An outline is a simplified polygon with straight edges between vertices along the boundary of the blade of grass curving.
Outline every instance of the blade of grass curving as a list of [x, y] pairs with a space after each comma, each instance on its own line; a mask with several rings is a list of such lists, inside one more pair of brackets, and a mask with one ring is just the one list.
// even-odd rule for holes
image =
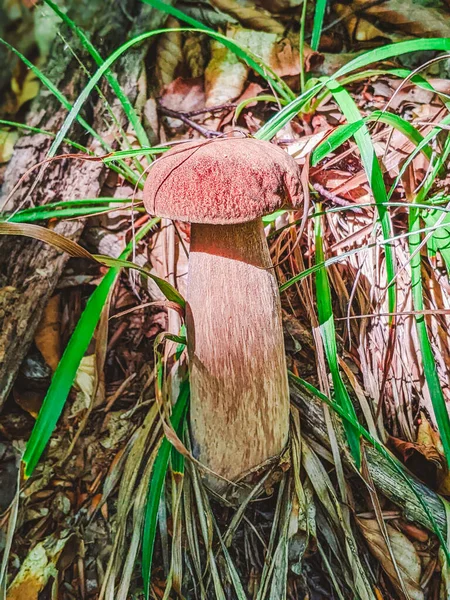
[[[50, 210], [43, 212], [33, 212], [25, 215], [17, 213], [10, 218], [7, 222], [16, 223], [33, 223], [41, 221], [46, 221], [50, 219], [59, 219], [57, 220], [68, 219], [82, 218], [109, 213], [119, 210], [126, 210], [142, 212], [147, 212], [141, 207], [136, 207], [129, 203], [124, 206], [112, 207], [100, 207], [102, 206], [60, 209]], [[0, 222], [3, 220], [0, 216]]]
[[[126, 94], [123, 91], [118, 81], [113, 73], [108, 70], [105, 73], [105, 77], [115, 94], [117, 98], [121, 103], [124, 111], [137, 136], [138, 140], [142, 147], [150, 146], [150, 142], [143, 126], [134, 108]], [[83, 31], [51, 0], [43, 0], [78, 37], [82, 45], [91, 55], [98, 66], [102, 65], [104, 61], [100, 54]]]
[[[66, 109], [70, 111], [72, 107], [72, 105], [58, 89], [40, 70], [15, 48], [3, 39], [0, 36], [0, 42], [16, 55], [38, 78], [42, 83], [59, 101]], [[81, 117], [77, 114], [76, 119], [92, 137], [94, 137], [109, 153], [113, 150], [94, 129]], [[61, 140], [62, 142], [65, 138], [65, 134]]]
[[[40, 134], [51, 137], [55, 137], [54, 133], [39, 128], [16, 122], [2, 119], [0, 119], [0, 125], [5, 125], [16, 128], [31, 132]], [[64, 138], [63, 142], [87, 154], [94, 155], [94, 153], [84, 146], [67, 138]]]
[[439, 540], [448, 560], [450, 559], [450, 550], [436, 521], [433, 514], [420, 494], [417, 493], [404, 469], [403, 465], [376, 439], [350, 414], [342, 407], [322, 393], [310, 383], [300, 378], [289, 371], [288, 374], [291, 379], [327, 405], [357, 430], [359, 434], [369, 442], [371, 446], [377, 450], [391, 465], [395, 470], [399, 474], [416, 497], [428, 519], [433, 530]]
[[[118, 267], [110, 269], [89, 299], [71, 337], [53, 377], [26, 448], [23, 460], [25, 467], [25, 476], [29, 477], [33, 472], [50, 438], [62, 411], [74, 380], [79, 366], [91, 340], [108, 297], [120, 273], [120, 269]], [[155, 218], [144, 225], [129, 244], [121, 255], [125, 259], [132, 251], [135, 243], [139, 241], [158, 223], [159, 219]]]
[[[147, 270], [132, 262], [121, 258], [116, 259], [105, 255], [96, 255], [92, 254], [87, 250], [75, 242], [47, 228], [31, 224], [24, 223], [0, 222], [0, 235], [18, 235], [32, 238], [49, 244], [69, 254], [70, 256], [92, 260], [104, 266], [118, 268], [131, 268], [136, 270], [146, 277], [152, 279], [169, 301], [174, 302], [184, 308], [185, 302], [183, 298], [173, 286], [165, 280], [154, 275]], [[156, 219], [150, 221], [153, 225], [160, 220], [157, 216]], [[133, 241], [126, 247], [133, 246]]]
[[[167, 471], [172, 445], [165, 436], [161, 444], [154, 466], [149, 486], [145, 511], [145, 518], [144, 527], [142, 535], [142, 573], [144, 584], [144, 593], [146, 600], [150, 598], [150, 591], [151, 569], [158, 517], [158, 510], [162, 491]], [[180, 392], [176, 403], [173, 408], [171, 419], [171, 423], [176, 432], [180, 436], [184, 427], [184, 423], [187, 411], [189, 398], [189, 382], [186, 380], [182, 382]]]
[[261, 94], [261, 95], [248, 98], [241, 101], [237, 106], [235, 110], [234, 117], [234, 121], [237, 121], [240, 115], [245, 108], [250, 104], [260, 102], [269, 102], [278, 103], [278, 102], [282, 105], [286, 105], [287, 102], [285, 100], [276, 98], [275, 96], [268, 94]]
[[367, 52], [362, 55], [358, 56], [342, 67], [331, 78], [322, 78], [320, 82], [316, 84], [310, 89], [306, 90], [269, 120], [257, 133], [255, 137], [259, 139], [269, 140], [285, 125], [321, 90], [332, 80], [341, 77], [359, 69], [366, 67], [372, 63], [382, 61], [411, 52], [429, 50], [450, 52], [450, 38], [421, 38], [392, 44]]
[[[331, 293], [326, 268], [322, 267], [316, 272], [316, 301], [321, 335], [329, 368], [331, 373], [336, 400], [356, 421], [356, 413], [347, 390], [344, 384], [339, 370], [338, 359]], [[350, 450], [358, 470], [361, 465], [360, 438], [356, 430], [345, 421], [344, 426]], [[324, 256], [321, 223], [321, 216], [315, 219], [315, 242], [316, 262], [324, 263]]]
[[311, 42], [311, 46], [312, 50], [317, 51], [318, 49], [321, 35], [324, 17], [326, 8], [327, 0], [316, 0], [315, 12], [314, 15], [312, 37]]
[[[389, 212], [385, 205], [387, 194], [382, 173], [368, 129], [365, 125], [361, 129], [355, 132], [355, 140], [358, 147], [372, 194], [376, 203], [383, 236], [385, 240], [392, 238], [392, 226]], [[336, 81], [330, 80], [327, 85], [344, 115], [349, 122], [358, 122], [361, 118], [360, 112], [350, 94], [340, 85]], [[390, 244], [385, 244], [385, 257], [388, 286], [388, 298], [389, 312], [394, 313], [396, 309], [396, 289], [393, 283], [395, 279], [395, 262], [393, 250]], [[389, 324], [393, 323], [393, 317], [389, 317]]]
[[396, 129], [402, 133], [413, 143], [417, 146], [421, 145], [421, 150], [428, 159], [431, 160], [432, 154], [432, 149], [428, 144], [422, 145], [424, 138], [420, 132], [409, 122], [395, 114], [381, 111], [374, 111], [372, 114], [365, 118], [341, 125], [334, 130], [327, 139], [322, 142], [315, 148], [311, 154], [311, 163], [313, 167], [328, 154], [334, 151], [351, 137], [366, 124], [374, 121], [384, 123]]
[[[116, 60], [130, 48], [135, 45], [144, 41], [151, 37], [164, 33], [177, 31], [182, 32], [203, 32], [203, 29], [178, 28], [178, 29], [171, 28], [169, 29], [161, 29], [141, 34], [124, 43], [109, 56], [93, 75], [78, 97], [61, 127], [47, 155], [50, 157], [54, 156], [60, 144], [65, 137], [91, 92], [95, 87], [100, 79]], [[251, 68], [267, 79], [267, 74], [254, 58], [244, 49], [238, 44], [222, 35], [211, 30], [207, 34], [221, 42], [225, 43], [241, 58], [247, 62]], [[277, 89], [276, 81], [272, 80], [272, 85]], [[287, 95], [284, 92], [283, 97]]]

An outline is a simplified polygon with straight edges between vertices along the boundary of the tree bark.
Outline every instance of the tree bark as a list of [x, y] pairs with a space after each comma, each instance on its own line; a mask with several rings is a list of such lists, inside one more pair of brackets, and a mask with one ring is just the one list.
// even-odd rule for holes
[[[52, 293], [68, 257], [40, 242], [17, 238], [0, 237], [0, 409], [9, 394], [20, 364], [33, 340], [34, 333], [48, 299]], [[43, 134], [23, 135], [16, 145], [14, 154], [8, 166], [0, 193], [0, 206], [3, 210], [14, 211], [22, 207], [44, 204], [53, 201], [98, 197], [106, 174], [101, 164], [64, 159], [49, 164], [33, 194], [28, 195], [36, 176], [35, 170], [9, 199], [13, 188], [30, 167], [44, 159], [52, 140]], [[166, 15], [136, 0], [122, 0], [108, 3], [105, 11], [105, 0], [71, 0], [66, 3], [69, 15], [80, 28], [88, 32], [93, 43], [104, 58], [127, 39], [145, 30], [161, 27]], [[70, 101], [74, 102], [88, 80], [71, 50], [78, 56], [92, 73], [97, 68], [75, 36], [65, 26], [61, 26], [62, 37], [55, 40], [45, 71], [46, 75]], [[67, 112], [47, 89], [43, 89], [33, 104], [28, 119], [28, 124], [55, 133], [61, 126]], [[136, 100], [139, 79], [143, 72], [143, 59], [148, 49], [148, 44], [141, 44], [127, 52], [115, 67], [119, 80], [133, 104]], [[86, 103], [81, 115], [102, 135], [110, 134], [115, 125], [104, 125], [110, 119], [103, 101], [93, 97]], [[82, 220], [59, 222], [54, 230], [71, 239], [78, 240], [85, 225]], [[126, 123], [118, 102], [105, 85], [104, 91], [119, 122], [126, 127]], [[77, 124], [70, 132], [70, 139], [89, 146], [91, 141]]]
[[[445, 508], [445, 500], [432, 490], [422, 483], [406, 470], [405, 471], [409, 484], [405, 480], [395, 469], [389, 460], [384, 457], [373, 447], [366, 445], [365, 450], [369, 471], [375, 485], [381, 493], [398, 506], [406, 519], [421, 525], [431, 531], [435, 530], [431, 521], [419, 500], [421, 498], [433, 516], [445, 540], [447, 529], [447, 522]], [[291, 401], [300, 409], [302, 429], [326, 448], [330, 448], [327, 430], [323, 413], [323, 407], [319, 400], [291, 379], [290, 384]], [[344, 439], [342, 430], [339, 438]]]

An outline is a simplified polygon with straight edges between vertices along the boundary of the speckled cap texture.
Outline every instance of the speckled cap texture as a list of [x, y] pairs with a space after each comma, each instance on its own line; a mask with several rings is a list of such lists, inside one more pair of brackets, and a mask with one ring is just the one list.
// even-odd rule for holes
[[231, 224], [248, 222], [280, 209], [301, 207], [303, 199], [300, 180], [300, 170], [294, 159], [280, 148], [268, 142], [247, 138], [225, 138], [220, 140], [190, 142], [176, 147], [167, 152], [151, 167], [144, 188], [144, 206], [150, 214], [192, 223]]

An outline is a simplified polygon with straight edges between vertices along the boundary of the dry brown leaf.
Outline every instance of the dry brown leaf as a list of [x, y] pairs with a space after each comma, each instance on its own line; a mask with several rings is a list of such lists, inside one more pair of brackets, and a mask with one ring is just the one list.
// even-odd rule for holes
[[[287, 38], [282, 37], [277, 33], [270, 33], [229, 26], [227, 30], [227, 37], [234, 40], [259, 58], [263, 63], [267, 65], [280, 77], [293, 76], [298, 75], [300, 71], [299, 55], [298, 48]], [[212, 56], [205, 72], [205, 81], [207, 100], [206, 105], [210, 107], [223, 104], [232, 101], [241, 95], [247, 81], [248, 67], [238, 60], [235, 54], [214, 40], [211, 44]], [[319, 55], [306, 46], [304, 56], [307, 66], [314, 62], [312, 58]]]
[[65, 549], [66, 545], [73, 536], [73, 535], [58, 534], [58, 538], [51, 536], [34, 547], [23, 562], [19, 572], [12, 583], [7, 592], [6, 600], [38, 600], [39, 594], [47, 584], [50, 579], [58, 576], [57, 563]]
[[205, 105], [205, 93], [203, 87], [201, 78], [191, 79], [186, 79], [179, 77], [172, 82], [165, 88], [164, 93], [161, 99], [161, 105], [173, 111], [183, 113], [203, 109]]
[[433, 428], [423, 412], [422, 411], [417, 436], [417, 444], [422, 445], [428, 448], [430, 452], [434, 451], [434, 454], [437, 460], [444, 458], [444, 451], [439, 433], [433, 429]]
[[211, 4], [221, 11], [230, 15], [237, 19], [242, 25], [250, 29], [275, 33], [282, 35], [284, 32], [284, 26], [271, 16], [269, 12], [256, 6], [248, 0], [211, 0]]
[[387, 523], [386, 526], [391, 549], [396, 561], [398, 570], [403, 580], [403, 586], [401, 585], [395, 568], [393, 564], [387, 544], [381, 532], [376, 519], [366, 519], [358, 518], [357, 521], [361, 531], [365, 538], [369, 548], [372, 553], [377, 559], [393, 584], [400, 594], [402, 594], [402, 587], [404, 587], [412, 600], [424, 600], [424, 594], [420, 584], [422, 568], [420, 559], [414, 546], [410, 540], [402, 533]]
[[344, 4], [336, 3], [333, 7], [338, 16], [344, 19], [345, 25], [350, 38], [358, 42], [366, 42], [378, 38], [388, 38], [389, 36], [366, 20], [356, 15], [352, 7]]
[[401, 29], [405, 34], [412, 35], [430, 37], [442, 37], [446, 38], [450, 37], [450, 17], [447, 13], [439, 9], [423, 5], [423, 3], [415, 0], [387, 0], [381, 3], [374, 4], [367, 8], [364, 8], [367, 4], [366, 0], [354, 0], [353, 5], [354, 9], [363, 9], [365, 14], [375, 18], [394, 27]]
[[228, 103], [240, 96], [247, 80], [248, 70], [247, 66], [240, 62], [236, 55], [218, 42], [214, 41], [211, 44], [211, 59], [205, 71], [205, 81], [206, 103], [206, 107], [212, 107]]
[[205, 68], [205, 58], [203, 50], [203, 45], [202, 43], [205, 36], [199, 33], [191, 32], [188, 36], [184, 43], [183, 50], [184, 58], [189, 68], [192, 77], [195, 78], [203, 76]]
[[[175, 79], [175, 75], [177, 68], [183, 61], [182, 41], [182, 34], [179, 30], [165, 33], [160, 36], [157, 44], [156, 57], [156, 74], [160, 87], [167, 85]], [[166, 24], [166, 28], [180, 28], [179, 22], [172, 17], [169, 17]]]
[[96, 374], [96, 357], [94, 353], [83, 357], [77, 371], [74, 383], [75, 388], [78, 390], [76, 398], [71, 407], [71, 415], [75, 415], [80, 412], [88, 409], [91, 404], [95, 389], [97, 379]]
[[36, 330], [34, 341], [48, 366], [55, 372], [58, 365], [61, 355], [60, 325], [61, 321], [60, 302], [60, 296], [58, 294], [50, 298], [45, 309], [40, 322]]

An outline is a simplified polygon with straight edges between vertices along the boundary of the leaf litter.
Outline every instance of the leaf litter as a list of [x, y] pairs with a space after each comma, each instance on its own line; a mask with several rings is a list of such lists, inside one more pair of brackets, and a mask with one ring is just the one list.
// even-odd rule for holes
[[[7, 598], [42, 598], [58, 592], [62, 598], [142, 598], [143, 588], [136, 571], [147, 490], [163, 433], [160, 411], [166, 414], [186, 364], [182, 347], [168, 339], [162, 350], [153, 346], [163, 332], [179, 335], [181, 316], [163, 306], [160, 290], [142, 276], [123, 272], [112, 291], [97, 330], [78, 371], [70, 399], [39, 467], [23, 488], [10, 563]], [[407, 521], [366, 475], [347, 469], [340, 456], [347, 453], [335, 414], [327, 409], [324, 416], [331, 447], [327, 448], [302, 430], [302, 417], [293, 406], [289, 471], [254, 494], [238, 511], [208, 496], [195, 465], [188, 461], [181, 477], [172, 467], [162, 489], [151, 585], [153, 597], [226, 598], [445, 598], [446, 569], [433, 534]], [[401, 177], [391, 197], [395, 257], [398, 264], [395, 335], [390, 338], [384, 244], [377, 227], [372, 193], [352, 136], [311, 168], [309, 155], [344, 121], [336, 102], [327, 96], [311, 111], [305, 110], [276, 134], [276, 141], [296, 157], [309, 181], [311, 202], [323, 202], [323, 242], [325, 257], [346, 255], [345, 260], [327, 268], [342, 376], [358, 414], [416, 476], [442, 495], [449, 496], [448, 470], [424, 373], [419, 341], [414, 324], [405, 190], [417, 190], [430, 170], [429, 161], [417, 154], [406, 171], [401, 170], [416, 144], [380, 121], [368, 126], [388, 186]], [[282, 99], [228, 49], [199, 32], [167, 32], [152, 50], [156, 68], [150, 84], [157, 109], [150, 118], [160, 144], [238, 131], [254, 133], [280, 108]], [[107, 268], [88, 262], [88, 255], [70, 260], [63, 276], [68, 283], [49, 303], [30, 349], [28, 376], [18, 378], [12, 399], [0, 417], [0, 428], [8, 446], [23, 450], [51, 374], [89, 296]], [[327, 10], [323, 44], [339, 55], [413, 35], [447, 37], [448, 8], [390, 1], [367, 7], [367, 3], [335, 4]], [[300, 11], [298, 2], [263, 3], [263, 7], [223, 0], [205, 5], [230, 38], [248, 48], [297, 92], [300, 69], [296, 31]], [[312, 279], [288, 287], [283, 299], [289, 368], [331, 396], [333, 388], [319, 330]], [[395, 97], [389, 108], [426, 136], [445, 115], [442, 96], [409, 83], [403, 86], [384, 63], [385, 72], [361, 74], [348, 86], [363, 118]], [[446, 221], [421, 250], [426, 320], [444, 398], [449, 401], [448, 315], [435, 309], [450, 309], [446, 246]], [[148, 244], [138, 244], [132, 261], [184, 292], [190, 228], [165, 221], [151, 231]], [[314, 264], [313, 223], [308, 217], [302, 239], [296, 239], [303, 215], [282, 215], [267, 226], [280, 284]], [[99, 230], [109, 236], [109, 248], [123, 245], [148, 218], [134, 212], [134, 229], [117, 211], [89, 218], [82, 240], [93, 254], [105, 254]], [[305, 50], [306, 72], [321, 77], [328, 56]], [[446, 206], [449, 181], [442, 172], [429, 193], [438, 206]], [[25, 105], [36, 91], [30, 83], [12, 84], [16, 110]], [[128, 199], [134, 188], [115, 174], [104, 186], [112, 197], [119, 188]], [[10, 159], [15, 130], [7, 127], [0, 143], [2, 162]], [[432, 69], [424, 74], [434, 89], [446, 92], [449, 83]], [[432, 153], [441, 152], [446, 130], [431, 139]], [[253, 99], [234, 121], [236, 105], [247, 98]], [[429, 210], [423, 216], [426, 227], [436, 225]], [[257, 100], [262, 94], [273, 94], [273, 101]], [[178, 25], [172, 16], [168, 28]], [[313, 15], [307, 12], [310, 29]]]

